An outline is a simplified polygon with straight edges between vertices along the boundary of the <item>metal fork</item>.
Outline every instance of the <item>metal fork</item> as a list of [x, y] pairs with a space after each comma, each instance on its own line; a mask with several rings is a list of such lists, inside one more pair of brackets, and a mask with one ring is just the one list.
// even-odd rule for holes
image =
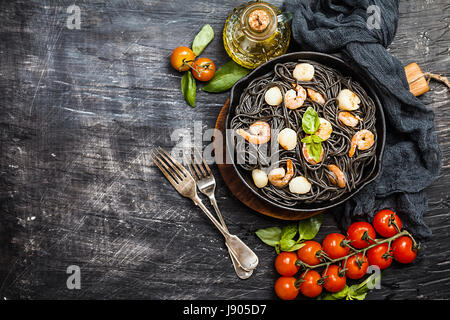
[[250, 248], [235, 235], [232, 235], [226, 230], [222, 226], [214, 217], [212, 213], [206, 208], [197, 194], [195, 181], [189, 172], [178, 162], [163, 149], [160, 147], [150, 153], [154, 162], [176, 190], [183, 196], [189, 198], [198, 206], [199, 206], [202, 210], [224, 236], [231, 253], [242, 268], [248, 270], [252, 270], [258, 265], [258, 258]]
[[[198, 188], [201, 193], [205, 195], [209, 198], [211, 204], [214, 208], [221, 224], [226, 231], [228, 231], [227, 227], [218, 206], [215, 196], [216, 181], [208, 165], [200, 153], [198, 149], [194, 149], [194, 151], [190, 155], [190, 159], [187, 160], [191, 174], [196, 182]], [[249, 278], [252, 274], [254, 270], [246, 270], [241, 267], [232, 254], [230, 249], [228, 247], [230, 255], [235, 271], [239, 278], [244, 279]], [[226, 242], [227, 248], [229, 244]]]

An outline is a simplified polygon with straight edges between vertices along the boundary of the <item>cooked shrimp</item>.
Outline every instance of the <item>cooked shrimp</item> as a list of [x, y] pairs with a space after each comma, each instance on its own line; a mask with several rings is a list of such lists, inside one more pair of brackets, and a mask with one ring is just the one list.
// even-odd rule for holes
[[316, 102], [320, 104], [325, 104], [326, 101], [325, 100], [322, 95], [318, 92], [308, 88], [307, 91], [309, 98], [315, 102]]
[[336, 185], [341, 188], [345, 188], [347, 180], [346, 179], [345, 175], [337, 165], [331, 164], [332, 165], [328, 165], [328, 170], [330, 171], [329, 175], [329, 179], [332, 183], [332, 184]]
[[322, 146], [322, 150], [319, 161], [317, 162], [315, 161], [311, 155], [310, 156], [307, 150], [306, 143], [303, 143], [302, 148], [302, 153], [306, 161], [310, 164], [315, 165], [321, 162], [322, 162], [324, 155], [324, 149]]
[[256, 122], [252, 124], [249, 128], [249, 132], [246, 131], [242, 129], [239, 129], [235, 132], [244, 138], [249, 142], [253, 144], [261, 144], [266, 143], [270, 140], [271, 136], [271, 129], [270, 125], [266, 122], [262, 121], [256, 121]]
[[285, 172], [285, 169], [281, 167], [280, 168], [276, 168], [271, 170], [268, 175], [268, 179], [272, 185], [276, 187], [281, 188], [287, 185], [294, 175], [294, 171], [293, 164], [292, 160], [288, 159], [287, 158], [286, 165], [287, 170]]
[[330, 138], [332, 131], [333, 131], [331, 123], [327, 120], [319, 117], [320, 125], [318, 130], [317, 130], [315, 134], [321, 138], [324, 141]]
[[285, 94], [285, 103], [286, 107], [293, 110], [299, 108], [303, 105], [307, 95], [306, 90], [301, 86], [299, 85], [295, 86], [294, 84], [294, 89], [292, 89], [288, 90]]
[[346, 111], [345, 111], [338, 113], [338, 119], [345, 125], [350, 127], [354, 127], [358, 125], [359, 121], [362, 121], [362, 119], [358, 116]]
[[354, 154], [356, 150], [357, 147], [359, 151], [360, 150], [366, 150], [370, 148], [374, 145], [374, 135], [371, 131], [364, 129], [357, 132], [356, 132], [351, 141], [351, 145], [349, 153], [349, 157], [353, 157]]

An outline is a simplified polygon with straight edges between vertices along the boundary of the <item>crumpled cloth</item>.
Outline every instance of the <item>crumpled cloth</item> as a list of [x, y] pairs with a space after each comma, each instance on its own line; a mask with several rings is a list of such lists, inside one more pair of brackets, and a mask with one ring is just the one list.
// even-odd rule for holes
[[[424, 191], [439, 175], [442, 155], [436, 136], [433, 111], [410, 93], [403, 66], [399, 60], [387, 52], [386, 48], [392, 41], [396, 33], [398, 18], [398, 0], [286, 0], [284, 9], [294, 14], [291, 25], [293, 38], [303, 50], [343, 54], [353, 67], [371, 82], [378, 93], [385, 113], [387, 130], [386, 143], [382, 163], [382, 172], [376, 180], [364, 188], [351, 199], [333, 211], [342, 229], [346, 229], [351, 222], [358, 220], [370, 221], [379, 209], [389, 208], [393, 210], [400, 216], [405, 228], [419, 238], [426, 238], [431, 235], [431, 231], [422, 218], [428, 207], [426, 195]], [[378, 21], [379, 28], [368, 28], [375, 26]]]

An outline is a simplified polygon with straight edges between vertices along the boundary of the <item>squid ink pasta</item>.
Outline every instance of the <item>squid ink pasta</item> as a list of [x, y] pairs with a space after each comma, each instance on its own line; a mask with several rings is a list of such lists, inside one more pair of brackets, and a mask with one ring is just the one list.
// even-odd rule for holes
[[[243, 162], [236, 164], [251, 175], [255, 184], [266, 198], [282, 205], [291, 207], [301, 203], [321, 203], [335, 200], [359, 187], [369, 179], [376, 168], [376, 156], [377, 134], [375, 126], [376, 120], [376, 105], [359, 83], [331, 68], [313, 61], [299, 60], [294, 62], [278, 63], [271, 72], [254, 79], [243, 92], [230, 123], [235, 136], [235, 145]], [[271, 143], [275, 148], [267, 147]]]

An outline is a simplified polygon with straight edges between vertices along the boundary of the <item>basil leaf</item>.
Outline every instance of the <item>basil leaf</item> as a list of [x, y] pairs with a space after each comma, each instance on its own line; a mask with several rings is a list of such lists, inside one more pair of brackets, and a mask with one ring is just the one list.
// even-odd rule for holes
[[311, 143], [307, 143], [306, 145], [308, 154], [317, 162], [321, 161], [320, 160], [321, 155], [322, 151], [322, 145], [319, 141], [319, 143], [315, 143], [313, 142]]
[[292, 239], [281, 239], [280, 242], [280, 249], [283, 251], [295, 251], [299, 249], [303, 246], [304, 246], [304, 242], [300, 243]]
[[280, 247], [282, 251], [292, 251], [294, 250], [290, 250], [296, 243], [296, 241], [291, 239], [281, 239], [280, 242]]
[[196, 93], [196, 83], [194, 78], [191, 72], [187, 71], [189, 72], [185, 72], [181, 79], [181, 87], [183, 95], [185, 99], [191, 107], [195, 107]]
[[346, 284], [344, 288], [340, 291], [335, 293], [325, 293], [319, 296], [318, 299], [319, 300], [336, 300], [346, 298], [348, 293], [349, 288]]
[[320, 143], [324, 140], [322, 138], [314, 134], [315, 135], [311, 135], [312, 141], [312, 142], [316, 143]]
[[281, 235], [281, 240], [285, 239], [288, 240], [292, 240], [295, 236], [297, 233], [298, 229], [297, 224], [290, 224], [284, 227], [283, 227]]
[[310, 240], [314, 238], [318, 232], [322, 223], [323, 217], [322, 213], [318, 215], [314, 216], [304, 220], [301, 220], [298, 222], [299, 240]]
[[345, 298], [347, 296], [349, 288], [346, 284], [344, 288], [340, 291], [336, 293], [333, 293], [334, 298], [339, 299]]
[[305, 245], [305, 243], [303, 242], [297, 242], [296, 244], [291, 247], [291, 251], [295, 251], [299, 249]]
[[302, 118], [302, 128], [305, 133], [310, 134], [314, 134], [318, 129], [320, 125], [320, 121], [317, 113], [312, 107], [308, 107]]
[[306, 136], [300, 141], [305, 143], [309, 144], [307, 143], [312, 143], [313, 141], [312, 135], [308, 135]]
[[222, 92], [228, 90], [240, 79], [247, 75], [251, 71], [242, 67], [233, 61], [231, 60], [216, 70], [214, 77], [204, 86], [203, 86], [201, 90], [212, 93], [217, 93]]
[[348, 296], [348, 300], [355, 300], [353, 299], [360, 300], [364, 300], [367, 294], [368, 293], [362, 293], [364, 294], [356, 295], [348, 295], [347, 298]]
[[353, 285], [349, 288], [348, 293], [348, 299], [351, 300], [355, 299], [360, 300], [364, 300], [367, 294], [371, 289], [368, 285], [369, 283], [374, 284], [374, 282], [379, 281], [380, 281], [381, 277], [381, 273], [377, 272], [367, 278], [366, 280], [359, 284]]
[[269, 227], [271, 228], [260, 229], [255, 232], [258, 237], [266, 244], [275, 247], [277, 250], [277, 245], [278, 245], [281, 239], [281, 235], [282, 231], [281, 228], [277, 227]]
[[193, 52], [195, 56], [199, 56], [209, 43], [213, 40], [214, 36], [214, 32], [212, 28], [209, 24], [205, 24], [200, 31], [195, 37], [193, 41], [192, 48]]

